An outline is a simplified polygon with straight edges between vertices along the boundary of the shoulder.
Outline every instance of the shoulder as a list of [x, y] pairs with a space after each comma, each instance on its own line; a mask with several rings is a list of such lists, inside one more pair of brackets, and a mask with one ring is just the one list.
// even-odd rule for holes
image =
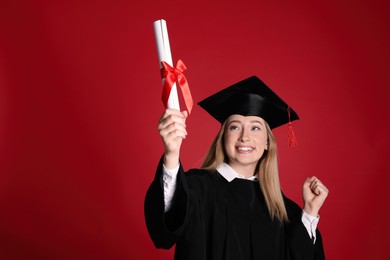
[[195, 168], [193, 169], [191, 169], [186, 172], [185, 173], [186, 178], [189, 179], [195, 180], [204, 181], [210, 180], [215, 176], [216, 172], [203, 169]]
[[218, 174], [216, 171], [212, 171], [203, 169], [195, 168], [197, 169], [191, 169], [188, 171], [184, 173], [186, 178], [189, 185], [198, 185], [205, 186], [214, 185], [217, 180], [218, 180]]
[[187, 174], [198, 175], [203, 175], [209, 173], [210, 171], [204, 169], [198, 168], [194, 168], [190, 169], [188, 172], [187, 170]]

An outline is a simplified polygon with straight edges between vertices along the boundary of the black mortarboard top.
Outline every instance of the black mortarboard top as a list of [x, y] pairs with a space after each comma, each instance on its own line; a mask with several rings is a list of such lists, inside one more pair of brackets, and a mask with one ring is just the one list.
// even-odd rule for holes
[[245, 116], [258, 116], [264, 119], [272, 129], [290, 122], [299, 119], [297, 113], [278, 96], [265, 84], [256, 76], [252, 76], [222, 90], [198, 103], [201, 107], [222, 124], [230, 115], [237, 114]]

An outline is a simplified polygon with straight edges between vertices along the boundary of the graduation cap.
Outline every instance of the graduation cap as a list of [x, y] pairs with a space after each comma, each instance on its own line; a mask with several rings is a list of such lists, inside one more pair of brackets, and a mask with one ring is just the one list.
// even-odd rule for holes
[[245, 116], [257, 116], [263, 118], [269, 125], [271, 129], [289, 123], [289, 141], [291, 141], [290, 146], [296, 145], [295, 137], [292, 129], [291, 122], [299, 118], [296, 112], [288, 105], [262, 81], [257, 76], [252, 76], [222, 90], [197, 103], [213, 117], [222, 124], [230, 115], [237, 114]]

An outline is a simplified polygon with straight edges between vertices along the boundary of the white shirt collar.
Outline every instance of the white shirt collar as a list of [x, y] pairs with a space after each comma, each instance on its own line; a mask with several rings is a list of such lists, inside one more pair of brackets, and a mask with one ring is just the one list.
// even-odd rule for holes
[[224, 162], [219, 166], [218, 166], [216, 170], [229, 182], [230, 182], [236, 178], [249, 180], [252, 181], [257, 181], [257, 175], [252, 176], [248, 178], [245, 177], [239, 174], [231, 167], [226, 163]]

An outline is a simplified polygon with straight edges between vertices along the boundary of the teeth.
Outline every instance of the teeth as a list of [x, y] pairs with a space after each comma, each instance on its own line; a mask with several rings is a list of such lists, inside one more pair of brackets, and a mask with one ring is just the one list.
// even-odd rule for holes
[[238, 150], [243, 151], [250, 151], [254, 149], [250, 147], [249, 147], [238, 147]]

